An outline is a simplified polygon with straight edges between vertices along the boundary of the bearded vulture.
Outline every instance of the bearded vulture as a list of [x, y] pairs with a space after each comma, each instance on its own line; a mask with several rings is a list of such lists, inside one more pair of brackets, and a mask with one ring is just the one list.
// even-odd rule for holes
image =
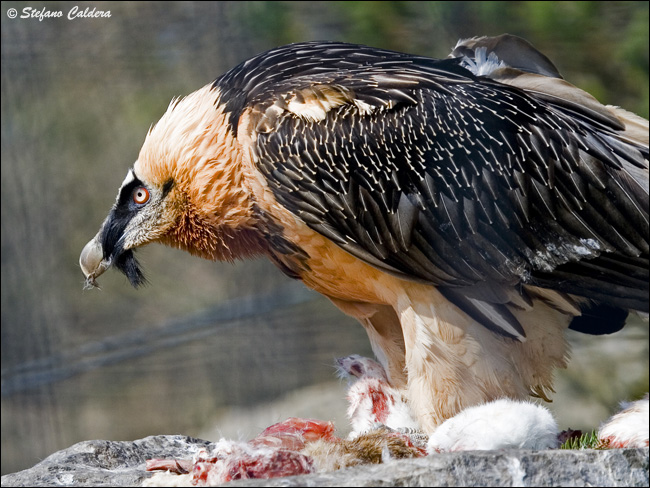
[[89, 288], [108, 267], [118, 268], [136, 287], [145, 281], [133, 251], [143, 245], [158, 241], [213, 261], [265, 255], [289, 276], [318, 291], [365, 327], [376, 357], [387, 372], [390, 385], [402, 392], [426, 433], [465, 408], [504, 397], [520, 400], [532, 395], [548, 399], [554, 368], [565, 367], [569, 356], [565, 333], [568, 328], [590, 334], [607, 334], [622, 328], [630, 310], [647, 316], [649, 287], [648, 121], [618, 107], [602, 105], [590, 95], [565, 81], [551, 61], [523, 39], [507, 35], [462, 40], [445, 60], [338, 42], [303, 42], [275, 48], [251, 58], [190, 95], [173, 100], [159, 122], [150, 129], [138, 157], [120, 187], [115, 204], [95, 237], [86, 245], [79, 260]]

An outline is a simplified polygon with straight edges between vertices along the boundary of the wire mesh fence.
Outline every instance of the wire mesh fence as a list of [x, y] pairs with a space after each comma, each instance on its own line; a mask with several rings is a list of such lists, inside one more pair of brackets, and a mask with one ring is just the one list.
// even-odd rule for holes
[[[322, 39], [362, 43], [444, 58], [459, 37], [508, 32], [526, 37], [555, 61], [566, 78], [606, 101], [648, 116], [648, 7], [646, 2], [446, 2], [90, 2], [78, 5], [80, 11], [110, 12], [110, 17], [68, 17], [74, 5], [66, 2], [2, 2], [2, 220], [2, 474], [26, 468], [53, 451], [88, 438], [130, 439], [161, 433], [199, 434], [212, 419], [212, 412], [226, 406], [248, 406], [276, 398], [294, 389], [333, 380], [332, 358], [354, 353], [371, 354], [364, 330], [322, 298], [285, 277], [265, 261], [231, 264], [207, 263], [175, 250], [158, 247], [142, 251], [151, 286], [135, 292], [117, 272], [101, 276], [102, 291], [82, 291], [83, 279], [77, 263], [79, 252], [99, 227], [149, 128], [162, 114], [173, 97], [190, 93], [250, 56], [285, 42]], [[603, 347], [606, 355], [596, 376], [616, 379], [619, 390], [594, 393], [596, 381], [566, 377], [570, 398], [586, 397], [600, 406], [592, 418], [598, 418], [620, 398], [647, 391], [647, 324], [639, 324]], [[598, 357], [589, 339], [574, 338], [576, 361], [584, 348], [590, 357]], [[574, 371], [593, 371], [591, 363]], [[61, 11], [61, 18], [46, 14]]]

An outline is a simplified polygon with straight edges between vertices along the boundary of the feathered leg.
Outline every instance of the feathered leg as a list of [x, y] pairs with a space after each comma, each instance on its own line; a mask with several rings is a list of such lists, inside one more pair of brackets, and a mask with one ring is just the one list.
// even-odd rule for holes
[[540, 302], [529, 312], [513, 310], [526, 332], [526, 338], [521, 341], [500, 336], [490, 331], [469, 317], [444, 298], [435, 288], [413, 284], [398, 297], [396, 307], [404, 333], [406, 367], [408, 379], [408, 400], [424, 430], [430, 434], [442, 422], [468, 407], [505, 397], [524, 400], [530, 395], [545, 396], [544, 392], [551, 389], [553, 368], [566, 366], [567, 347], [563, 331], [568, 326], [569, 316]]
[[401, 324], [393, 308], [389, 306], [344, 301], [330, 297], [332, 302], [345, 313], [357, 319], [366, 329], [374, 354], [386, 371], [390, 385], [397, 389], [405, 389], [407, 383], [405, 371], [405, 348]]

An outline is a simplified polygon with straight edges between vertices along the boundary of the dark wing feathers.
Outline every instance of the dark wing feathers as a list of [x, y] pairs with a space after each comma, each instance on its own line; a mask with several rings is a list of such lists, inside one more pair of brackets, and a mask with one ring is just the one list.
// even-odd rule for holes
[[344, 88], [345, 100], [326, 111], [321, 120], [312, 120], [293, 109], [276, 115], [272, 130], [257, 135], [256, 162], [279, 202], [350, 253], [382, 269], [410, 279], [434, 283], [453, 302], [488, 327], [510, 337], [522, 337], [525, 333], [504, 304], [513, 301], [528, 302], [521, 285], [539, 286], [602, 301], [612, 306], [648, 311], [648, 148], [619, 138], [616, 125], [573, 104], [557, 103], [549, 96], [540, 97], [467, 72], [454, 60], [434, 60], [360, 47], [353, 57], [348, 45], [325, 45], [320, 52], [312, 43], [305, 48], [311, 57], [320, 56], [321, 65], [312, 64], [304, 71], [297, 68], [271, 86], [248, 94], [248, 103], [261, 114], [279, 98], [291, 99], [293, 91], [330, 83]]
[[538, 51], [526, 40], [509, 34], [504, 34], [499, 36], [489, 37], [476, 37], [459, 41], [449, 57], [475, 59], [477, 49], [483, 48], [488, 53], [494, 53], [498, 59], [508, 66], [519, 70], [543, 75], [548, 77], [563, 78], [552, 62], [544, 55]]

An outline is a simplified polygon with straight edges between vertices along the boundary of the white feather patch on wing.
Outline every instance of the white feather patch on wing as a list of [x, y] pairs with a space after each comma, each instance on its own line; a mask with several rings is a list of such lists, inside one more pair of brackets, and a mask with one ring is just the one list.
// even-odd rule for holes
[[375, 107], [354, 97], [354, 93], [347, 88], [336, 85], [316, 85], [296, 91], [285, 98], [287, 110], [295, 115], [309, 121], [318, 122], [325, 119], [328, 112], [343, 105], [350, 104], [355, 106], [361, 114], [366, 115], [371, 113]]
[[287, 101], [287, 109], [294, 114], [307, 120], [316, 121], [320, 121], [324, 120], [328, 112], [333, 109], [353, 101], [352, 93], [347, 89], [334, 85], [316, 85], [296, 91]]
[[497, 55], [493, 52], [487, 53], [487, 49], [484, 47], [479, 47], [474, 51], [475, 58], [471, 59], [463, 56], [461, 64], [477, 76], [489, 76], [496, 70], [506, 67], [505, 63], [499, 59]]

